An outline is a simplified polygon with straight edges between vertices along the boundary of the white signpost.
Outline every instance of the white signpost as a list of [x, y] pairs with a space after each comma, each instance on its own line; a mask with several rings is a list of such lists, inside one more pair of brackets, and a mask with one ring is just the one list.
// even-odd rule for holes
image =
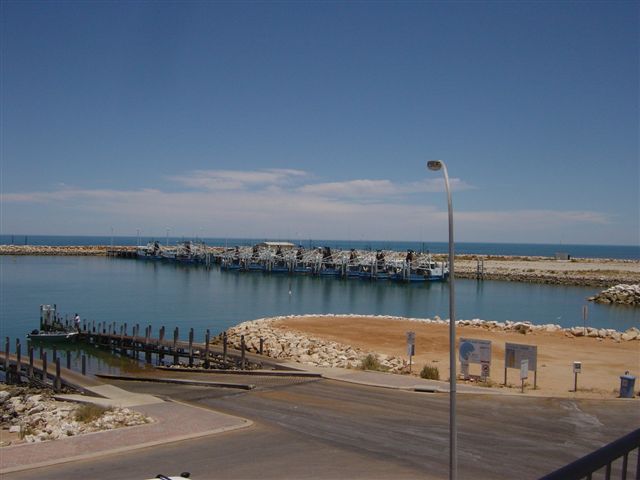
[[524, 360], [521, 360], [520, 372], [521, 386], [521, 391], [523, 394], [524, 390], [524, 380], [528, 378], [529, 362], [527, 359], [522, 359]]
[[574, 383], [574, 392], [577, 392], [577, 382], [578, 374], [581, 373], [581, 362], [579, 361], [574, 361], [573, 363]]
[[522, 368], [522, 361], [527, 360], [527, 369], [534, 372], [534, 390], [537, 386], [537, 346], [533, 345], [506, 343], [505, 346], [505, 362], [504, 381], [505, 387], [507, 384], [507, 368]]
[[415, 355], [415, 332], [411, 331], [407, 331], [409, 332], [406, 332], [407, 342], [407, 354], [409, 357], [409, 372], [411, 372], [412, 364], [412, 356]]
[[481, 376], [486, 379], [489, 375], [490, 371], [491, 357], [491, 341], [484, 340], [460, 338], [459, 345], [459, 359], [461, 363], [461, 370], [465, 379], [469, 378], [468, 369], [470, 363], [481, 364]]

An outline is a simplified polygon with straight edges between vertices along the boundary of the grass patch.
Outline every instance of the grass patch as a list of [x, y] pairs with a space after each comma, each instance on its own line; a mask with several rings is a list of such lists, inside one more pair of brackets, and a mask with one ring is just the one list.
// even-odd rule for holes
[[364, 358], [363, 358], [360, 364], [360, 369], [364, 370], [387, 371], [389, 368], [381, 364], [377, 356], [373, 354], [369, 354]]
[[30, 426], [25, 426], [21, 425], [20, 431], [19, 434], [20, 439], [22, 440], [28, 435], [33, 435], [35, 434], [35, 430]]
[[92, 404], [83, 404], [76, 410], [75, 415], [75, 419], [80, 422], [89, 423], [99, 418], [106, 412], [110, 410], [109, 408], [98, 405]]
[[440, 380], [440, 376], [438, 367], [436, 366], [429, 365], [425, 365], [421, 371], [420, 373], [420, 377], [426, 379], [436, 380]]

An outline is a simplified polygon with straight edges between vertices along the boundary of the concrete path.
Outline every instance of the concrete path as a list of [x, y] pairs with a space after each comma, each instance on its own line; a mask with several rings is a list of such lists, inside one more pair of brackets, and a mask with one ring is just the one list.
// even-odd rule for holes
[[[324, 378], [356, 384], [411, 391], [441, 393], [449, 393], [449, 383], [444, 381], [430, 380], [424, 379], [410, 375], [402, 375], [375, 371], [327, 367], [319, 367], [291, 362], [278, 364], [282, 367], [301, 370], [320, 374]], [[457, 383], [456, 388], [457, 393], [466, 393], [496, 395], [511, 394], [503, 390], [461, 384]]]

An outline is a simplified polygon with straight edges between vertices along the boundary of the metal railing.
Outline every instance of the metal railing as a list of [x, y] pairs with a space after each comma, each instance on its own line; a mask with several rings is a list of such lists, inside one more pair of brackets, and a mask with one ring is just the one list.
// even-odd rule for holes
[[[583, 457], [541, 478], [540, 480], [573, 480], [592, 479], [593, 474], [604, 468], [604, 480], [611, 480], [612, 471], [615, 467], [616, 478], [623, 480], [631, 479], [640, 480], [640, 428]], [[629, 457], [636, 449], [635, 474], [629, 472]], [[621, 465], [613, 465], [615, 461], [622, 458]]]

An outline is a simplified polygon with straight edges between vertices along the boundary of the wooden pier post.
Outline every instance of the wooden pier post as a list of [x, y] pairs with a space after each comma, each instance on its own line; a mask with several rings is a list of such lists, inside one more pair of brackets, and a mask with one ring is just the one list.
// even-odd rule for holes
[[241, 369], [244, 370], [246, 365], [245, 362], [245, 340], [244, 335], [241, 335]]
[[264, 340], [261, 336], [260, 339], [259, 351], [260, 355], [263, 355]]
[[28, 377], [33, 379], [34, 375], [34, 349], [31, 345], [29, 348], [29, 358]]
[[42, 359], [42, 379], [45, 384], [47, 380], [47, 366], [48, 368], [47, 361], [47, 352], [43, 352]]
[[223, 368], [227, 368], [227, 333], [223, 332], [222, 336], [223, 342]]
[[56, 372], [54, 384], [54, 391], [59, 392], [61, 389], [61, 374], [60, 359], [59, 357], [55, 359], [55, 364]]
[[18, 383], [20, 383], [20, 377], [22, 369], [21, 354], [21, 345], [19, 340], [17, 340], [16, 345], [16, 366], [18, 378]]
[[82, 375], [86, 375], [86, 356], [84, 353], [81, 358], [81, 371]]
[[158, 351], [158, 363], [160, 366], [163, 362], [164, 358], [164, 351], [165, 347], [164, 344], [165, 328], [163, 325], [160, 329], [159, 333], [159, 337], [158, 344], [159, 344]]
[[192, 327], [189, 332], [189, 344], [188, 348], [189, 360], [189, 367], [193, 367], [193, 347], [194, 331]]
[[4, 361], [5, 371], [8, 371], [9, 365], [9, 357], [10, 343], [10, 339], [7, 335], [5, 342], [5, 359]]
[[204, 368], [208, 369], [210, 366], [209, 352], [210, 350], [210, 331], [211, 330], [207, 329], [205, 335], [205, 353]]
[[179, 363], [179, 357], [177, 349], [177, 342], [179, 334], [179, 330], [176, 326], [174, 330], [173, 341], [174, 365], [178, 365]]

